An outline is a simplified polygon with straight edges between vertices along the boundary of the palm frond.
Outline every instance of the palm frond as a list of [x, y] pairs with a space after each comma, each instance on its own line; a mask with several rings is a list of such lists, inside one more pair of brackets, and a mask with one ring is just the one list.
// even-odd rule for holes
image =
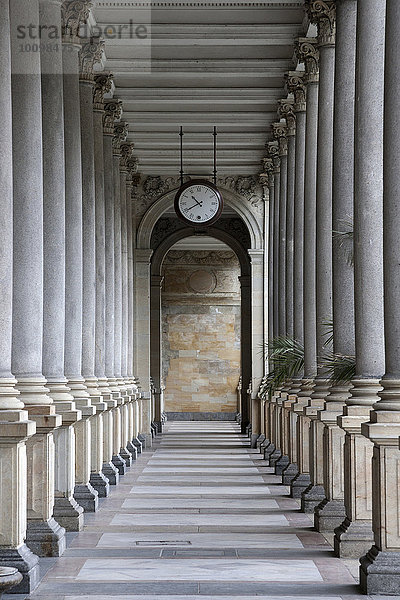
[[353, 378], [354, 378], [356, 369], [356, 363], [355, 356], [350, 356], [337, 353], [332, 353], [328, 352], [320, 359], [320, 365], [329, 377], [331, 384], [334, 385], [346, 383], [350, 383]]
[[333, 342], [334, 332], [334, 326], [333, 321], [334, 320], [330, 319], [326, 321], [321, 323], [322, 327], [326, 330], [324, 335], [326, 336], [325, 342], [325, 346], [329, 346]]
[[300, 372], [304, 365], [304, 347], [297, 341], [288, 337], [280, 336], [271, 340], [267, 346], [266, 351], [267, 357], [271, 368], [262, 385], [262, 392], [260, 387], [260, 393], [266, 394], [271, 393], [279, 387], [286, 381]]
[[350, 266], [353, 266], [354, 262], [353, 242], [354, 238], [354, 231], [353, 222], [351, 218], [341, 220], [341, 225], [343, 226], [343, 230], [332, 230], [333, 238], [338, 244], [340, 248], [344, 248], [347, 256], [347, 261]]

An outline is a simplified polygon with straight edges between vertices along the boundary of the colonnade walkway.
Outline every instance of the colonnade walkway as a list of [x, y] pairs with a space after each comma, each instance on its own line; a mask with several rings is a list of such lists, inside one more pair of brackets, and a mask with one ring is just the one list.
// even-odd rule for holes
[[298, 505], [255, 449], [251, 449], [235, 423], [173, 423], [167, 424], [164, 433], [155, 440], [153, 448], [145, 451], [108, 498], [102, 500], [100, 510], [95, 514], [85, 516], [85, 529], [78, 534], [72, 534], [68, 548], [62, 558], [45, 560], [42, 564], [50, 566], [38, 589], [28, 597], [43, 600], [174, 600], [233, 598], [245, 600], [307, 600], [321, 598], [325, 600], [361, 600], [369, 597], [359, 594], [356, 581], [351, 572], [356, 565], [333, 557], [331, 548], [322, 535], [313, 530], [310, 518], [299, 511]]

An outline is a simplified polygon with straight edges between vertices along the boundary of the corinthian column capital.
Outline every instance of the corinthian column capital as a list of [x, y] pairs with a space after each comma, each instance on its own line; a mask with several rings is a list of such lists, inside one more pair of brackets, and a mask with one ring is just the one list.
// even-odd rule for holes
[[274, 166], [272, 158], [268, 157], [264, 157], [262, 160], [263, 168], [263, 173], [266, 174], [266, 175], [268, 179], [268, 183], [266, 184], [270, 189], [274, 184], [274, 176], [273, 178], [274, 170]]
[[293, 100], [289, 99], [281, 99], [278, 104], [278, 115], [280, 119], [285, 119], [286, 121], [287, 130], [286, 135], [289, 136], [294, 136], [296, 131], [296, 117], [294, 111], [294, 104]]
[[130, 177], [130, 180], [132, 184], [133, 185], [138, 175], [137, 173], [138, 169], [138, 165], [139, 161], [137, 157], [132, 156], [127, 160], [126, 165], [127, 170]]
[[272, 124], [273, 130], [273, 137], [277, 140], [279, 148], [279, 156], [283, 156], [287, 155], [287, 128], [286, 124], [282, 122]]
[[103, 125], [104, 134], [114, 136], [114, 127], [115, 121], [117, 121], [121, 118], [122, 114], [122, 101], [118, 99], [111, 99], [106, 102], [104, 106], [104, 110]]
[[129, 126], [127, 122], [121, 121], [114, 125], [113, 148], [113, 153], [120, 155], [120, 147], [122, 143], [126, 140], [128, 134]]
[[336, 0], [306, 0], [306, 9], [310, 22], [316, 24], [318, 29], [318, 42], [320, 46], [333, 45], [335, 44], [336, 21]]
[[120, 143], [120, 166], [121, 170], [128, 171], [128, 161], [129, 161], [133, 158], [134, 144], [131, 142]]
[[90, 10], [93, 5], [93, 2], [86, 0], [64, 0], [61, 7], [63, 35], [64, 41], [71, 41], [78, 40], [80, 27], [85, 23], [86, 23], [89, 16]]
[[280, 163], [279, 148], [277, 142], [273, 141], [275, 142], [268, 142], [266, 148], [267, 146], [267, 151], [269, 156], [272, 160], [273, 165], [274, 173], [279, 173], [280, 169]]
[[304, 63], [305, 67], [305, 78], [304, 76], [305, 83], [318, 82], [319, 76], [319, 57], [318, 42], [317, 38], [298, 38], [295, 42], [295, 51], [297, 58], [300, 63]]
[[107, 73], [101, 73], [94, 75], [94, 79], [93, 98], [94, 109], [100, 110], [104, 110], [104, 95], [111, 91], [113, 79], [113, 74]]
[[293, 108], [295, 112], [306, 112], [306, 88], [304, 78], [304, 73], [300, 73], [296, 71], [292, 71], [285, 74], [286, 86], [287, 92], [293, 94], [294, 100]]
[[79, 56], [80, 68], [80, 80], [92, 82], [94, 81], [94, 75], [93, 70], [94, 64], [101, 62], [106, 42], [98, 37], [85, 40], [82, 44]]

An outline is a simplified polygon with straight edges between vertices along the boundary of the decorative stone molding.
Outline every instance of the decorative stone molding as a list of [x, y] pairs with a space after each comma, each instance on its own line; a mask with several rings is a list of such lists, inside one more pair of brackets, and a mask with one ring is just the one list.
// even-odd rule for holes
[[100, 73], [94, 75], [94, 79], [93, 100], [94, 110], [104, 111], [104, 95], [110, 92], [112, 87], [113, 79], [113, 74], [109, 73]]
[[231, 190], [249, 202], [255, 214], [261, 215], [262, 211], [262, 191], [256, 176], [239, 176], [233, 177], [232, 176], [226, 177], [219, 177], [216, 183], [220, 186]]
[[[248, 230], [244, 222], [239, 218], [221, 218], [212, 226], [215, 228], [230, 234], [233, 237], [241, 244], [243, 248], [247, 249], [251, 247], [251, 242]], [[151, 248], [155, 249], [168, 237], [173, 233], [187, 227], [184, 223], [174, 217], [163, 217], [158, 220], [153, 229], [151, 237]]]
[[293, 71], [285, 74], [286, 88], [289, 93], [293, 94], [294, 98], [293, 110], [296, 112], [306, 112], [306, 88], [304, 78], [304, 73]]
[[79, 43], [79, 35], [80, 27], [87, 22], [92, 5], [93, 7], [93, 2], [86, 0], [64, 0], [61, 7], [63, 35], [63, 41], [75, 43]]
[[296, 117], [294, 111], [294, 105], [293, 100], [289, 99], [281, 99], [278, 104], [278, 115], [280, 119], [285, 119], [287, 128], [286, 136], [294, 136], [296, 132]]
[[306, 0], [305, 6], [310, 22], [316, 24], [318, 29], [318, 42], [320, 46], [335, 45], [336, 19], [336, 0]]
[[80, 73], [79, 77], [81, 81], [85, 81], [94, 82], [94, 75], [93, 70], [94, 64], [101, 62], [103, 53], [105, 48], [105, 41], [97, 37], [98, 38], [92, 38], [88, 41], [84, 41], [82, 44], [79, 56], [79, 65]]
[[164, 264], [196, 264], [232, 266], [238, 265], [238, 260], [235, 253], [232, 251], [206, 251], [170, 250], [165, 257]]
[[260, 183], [262, 186], [266, 186], [270, 188], [274, 186], [274, 168], [273, 159], [269, 157], [264, 157], [262, 160], [263, 168], [263, 172], [260, 176]]
[[280, 172], [280, 165], [279, 148], [277, 143], [275, 142], [268, 142], [267, 145], [267, 149], [269, 157], [272, 159], [273, 166], [273, 170], [274, 174], [276, 174]]
[[298, 38], [295, 42], [295, 53], [297, 58], [300, 63], [304, 63], [306, 72], [304, 78], [305, 83], [319, 82], [319, 57], [318, 42], [317, 38]]
[[120, 121], [122, 114], [122, 101], [117, 99], [113, 99], [106, 102], [104, 106], [105, 113], [103, 119], [103, 129], [105, 134], [114, 136], [114, 127], [115, 121]]
[[135, 177], [138, 182], [140, 181], [140, 177], [137, 173], [138, 169], [138, 165], [139, 161], [137, 157], [132, 156], [126, 160], [126, 169], [130, 178], [130, 181], [133, 186], [133, 184]]

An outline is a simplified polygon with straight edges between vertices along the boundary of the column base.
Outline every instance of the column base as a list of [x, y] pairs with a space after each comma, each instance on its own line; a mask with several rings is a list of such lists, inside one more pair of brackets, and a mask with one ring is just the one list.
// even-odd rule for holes
[[29, 594], [35, 590], [39, 583], [40, 579], [40, 574], [37, 556], [31, 552], [27, 545], [23, 544], [17, 548], [8, 548], [0, 547], [0, 567], [16, 567], [22, 576], [22, 581], [10, 591], [13, 593]]
[[25, 540], [26, 544], [33, 553], [41, 557], [58, 557], [62, 555], [65, 550], [66, 546], [65, 529], [53, 518], [51, 518], [46, 521], [42, 520], [28, 520], [26, 536]]
[[53, 515], [57, 522], [68, 531], [74, 532], [79, 531], [83, 528], [84, 521], [83, 512], [83, 508], [77, 503], [73, 497], [69, 498], [63, 497], [56, 497], [53, 511]]
[[257, 441], [259, 437], [259, 434], [255, 434], [251, 433], [250, 438], [250, 447], [253, 449], [257, 448]]
[[372, 529], [372, 525], [371, 521], [358, 521], [352, 522], [346, 517], [341, 525], [340, 525], [335, 529], [334, 546], [334, 550], [335, 556], [342, 558], [358, 558], [366, 554], [373, 544], [374, 542], [374, 535]]
[[256, 442], [256, 447], [259, 448], [260, 448], [261, 444], [263, 443], [265, 439], [265, 435], [264, 434], [260, 434], [257, 439]]
[[316, 530], [320, 532], [331, 532], [343, 522], [346, 514], [344, 502], [343, 500], [332, 500], [324, 499], [316, 508], [314, 514], [314, 525]]
[[108, 496], [110, 491], [110, 485], [108, 480], [102, 472], [92, 472], [90, 476], [90, 480], [89, 481], [91, 485], [98, 493], [98, 498], [103, 498]]
[[123, 458], [118, 454], [116, 454], [112, 456], [112, 461], [111, 459], [112, 464], [116, 467], [119, 473], [119, 475], [125, 475], [126, 473], [126, 463]]
[[127, 447], [124, 447], [123, 449], [122, 447], [119, 454], [125, 462], [127, 468], [132, 466], [132, 456]]
[[74, 497], [78, 504], [83, 508], [85, 512], [96, 512], [98, 509], [98, 492], [94, 489], [90, 483], [86, 484], [76, 484], [74, 490]]
[[141, 454], [143, 450], [143, 446], [141, 441], [140, 441], [138, 437], [134, 437], [136, 438], [133, 438], [132, 443], [136, 448], [137, 450], [137, 454]]
[[376, 546], [372, 546], [365, 556], [360, 559], [360, 586], [363, 593], [370, 595], [392, 595], [398, 597], [400, 594], [400, 552], [384, 552], [379, 550]]
[[108, 462], [103, 464], [102, 472], [109, 482], [109, 485], [117, 485], [119, 482], [119, 472], [112, 462]]
[[127, 449], [131, 455], [132, 461], [136, 461], [137, 459], [137, 454], [138, 452], [136, 447], [132, 442], [128, 442], [126, 448], [127, 446]]
[[301, 496], [301, 511], [305, 513], [313, 513], [316, 506], [318, 506], [325, 498], [325, 493], [323, 485], [315, 485], [311, 484], [303, 493]]
[[269, 461], [272, 454], [275, 450], [275, 444], [274, 446], [273, 442], [270, 442], [268, 446], [264, 448], [264, 460]]
[[269, 439], [265, 438], [260, 445], [260, 452], [263, 453], [264, 453], [264, 451], [271, 443]]
[[275, 474], [278, 475], [282, 475], [284, 470], [286, 469], [289, 464], [289, 457], [286, 455], [281, 455], [281, 457], [276, 461], [274, 466], [275, 468]]
[[281, 450], [276, 448], [275, 449], [272, 453], [269, 458], [269, 466], [273, 466], [274, 467], [277, 461], [281, 458], [282, 454]]
[[139, 441], [142, 443], [142, 447], [145, 448], [151, 448], [152, 446], [152, 437], [150, 433], [146, 434], [141, 433], [138, 436]]
[[282, 473], [282, 484], [285, 485], [290, 485], [294, 479], [299, 473], [299, 471], [298, 467], [296, 463], [289, 463]]
[[298, 472], [300, 473], [292, 480], [290, 487], [291, 487], [290, 496], [293, 498], [298, 498], [300, 499], [304, 491], [310, 486], [311, 482], [309, 473], [302, 473]]

